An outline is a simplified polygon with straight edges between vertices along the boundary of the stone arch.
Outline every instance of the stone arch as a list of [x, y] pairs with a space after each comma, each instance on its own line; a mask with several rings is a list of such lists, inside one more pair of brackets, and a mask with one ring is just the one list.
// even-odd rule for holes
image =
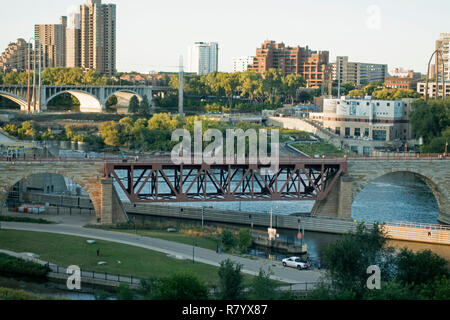
[[26, 169], [26, 165], [24, 162], [25, 167], [20, 165], [21, 170], [11, 170], [5, 179], [0, 179], [0, 204], [4, 204], [9, 192], [14, 186], [14, 185], [22, 180], [37, 174], [50, 174], [48, 173], [59, 175], [70, 179], [82, 187], [83, 189], [88, 195], [94, 207], [97, 218], [101, 218], [102, 208], [101, 177], [94, 174], [90, 169], [86, 174], [80, 175], [79, 172], [72, 171], [66, 166], [45, 165], [40, 168], [35, 166], [31, 168]]
[[45, 105], [46, 105], [54, 98], [64, 93], [68, 93], [76, 97], [80, 102], [80, 112], [95, 113], [100, 113], [104, 111], [103, 105], [101, 101], [95, 96], [87, 91], [75, 89], [69, 89], [67, 90], [63, 90], [47, 98]]
[[14, 94], [2, 91], [0, 91], [0, 96], [1, 96], [10, 100], [18, 104], [20, 104], [19, 105], [22, 111], [28, 107], [28, 105], [27, 101], [23, 98]]
[[369, 184], [382, 177], [394, 173], [408, 173], [413, 175], [417, 177], [425, 183], [429, 188], [432, 192], [437, 203], [438, 204], [439, 212], [444, 212], [446, 203], [446, 197], [444, 192], [437, 183], [433, 181], [433, 177], [427, 176], [417, 169], [413, 168], [403, 169], [399, 169], [387, 168], [383, 170], [378, 170], [376, 174], [367, 175], [357, 180], [357, 183], [353, 183], [352, 194], [352, 204], [361, 191], [369, 185]]

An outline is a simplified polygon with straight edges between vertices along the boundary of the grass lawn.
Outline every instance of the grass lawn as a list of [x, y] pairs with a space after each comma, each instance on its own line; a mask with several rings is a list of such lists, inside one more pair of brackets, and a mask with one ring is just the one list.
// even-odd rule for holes
[[[171, 233], [166, 231], [142, 230], [137, 229], [137, 234], [142, 236], [156, 238], [180, 243], [189, 245], [193, 245], [194, 241], [196, 242], [196, 246], [207, 249], [216, 251], [217, 247], [218, 241], [208, 238], [203, 237], [199, 237], [183, 234], [176, 232]], [[135, 229], [110, 229], [111, 231], [122, 232], [131, 234], [135, 234]]]
[[[179, 260], [167, 257], [165, 254], [137, 247], [99, 240], [94, 244], [88, 244], [85, 238], [45, 233], [9, 230], [0, 230], [0, 249], [4, 249], [19, 252], [31, 252], [39, 255], [40, 259], [66, 267], [70, 265], [77, 265], [86, 270], [133, 276], [140, 278], [148, 278], [152, 277], [161, 278], [176, 272], [189, 272], [195, 275], [207, 285], [217, 285], [219, 280], [218, 273], [218, 267], [200, 263], [193, 264], [191, 260]], [[253, 276], [244, 275], [246, 284]], [[100, 261], [104, 261], [109, 264], [101, 266], [96, 264]], [[100, 249], [101, 256], [97, 258], [96, 249]]]
[[323, 142], [309, 143], [302, 143], [294, 144], [293, 146], [299, 150], [311, 156], [319, 155], [319, 156], [323, 155], [328, 156], [341, 157], [345, 155], [348, 155], [349, 153], [336, 147], [335, 146], [322, 141]]

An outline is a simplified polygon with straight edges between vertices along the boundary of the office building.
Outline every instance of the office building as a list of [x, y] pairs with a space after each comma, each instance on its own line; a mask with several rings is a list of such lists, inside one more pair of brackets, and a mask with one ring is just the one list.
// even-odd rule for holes
[[42, 53], [42, 60], [43, 68], [66, 67], [66, 35], [67, 17], [61, 17], [60, 24], [43, 24], [35, 25], [35, 38], [38, 44], [41, 43]]
[[444, 80], [450, 80], [450, 74], [449, 57], [450, 51], [449, 53], [450, 43], [450, 33], [441, 33], [439, 38], [436, 42], [436, 50], [439, 50], [440, 55], [436, 55], [435, 61], [435, 72], [438, 76], [438, 79], [442, 79], [443, 67], [444, 69]]
[[328, 78], [328, 73], [329, 51], [313, 51], [307, 47], [299, 47], [301, 46], [291, 47], [287, 46], [283, 43], [277, 43], [271, 40], [266, 40], [256, 51], [256, 55], [252, 64], [248, 66], [248, 70], [262, 74], [266, 71], [272, 68], [278, 69], [282, 71], [283, 75], [298, 74], [304, 77], [309, 88], [317, 88], [321, 86], [324, 81]]
[[339, 99], [324, 99], [323, 116], [323, 126], [332, 130], [338, 135], [342, 137], [348, 137], [358, 139], [364, 139], [378, 141], [391, 141], [399, 139], [405, 141], [411, 139], [412, 135], [412, 130], [409, 121], [409, 114], [411, 110], [411, 104], [416, 99], [386, 100], [376, 100], [369, 97], [361, 99], [356, 99], [345, 97]]
[[335, 63], [331, 64], [331, 68], [332, 76], [333, 81], [347, 82], [351, 82], [358, 86], [369, 83], [375, 81], [380, 81], [384, 82], [388, 74], [388, 66], [385, 64], [361, 63], [359, 62], [349, 62], [349, 56], [338, 56]]
[[189, 72], [197, 73], [199, 75], [207, 75], [210, 73], [218, 71], [218, 50], [219, 50], [217, 42], [211, 42], [207, 43], [203, 42], [197, 42], [189, 48], [188, 63]]
[[243, 57], [233, 58], [232, 61], [232, 72], [244, 72], [248, 70], [248, 66], [252, 64], [253, 64], [255, 57], [253, 56], [241, 56]]
[[19, 72], [23, 72], [27, 70], [28, 66], [28, 57], [27, 48], [28, 44], [25, 40], [20, 38], [16, 41], [18, 42], [10, 43], [0, 57], [0, 72], [5, 73], [14, 71]]
[[86, 70], [95, 70], [99, 73], [109, 76], [115, 75], [116, 71], [116, 5], [112, 4], [102, 4], [102, 0], [88, 0], [86, 5], [80, 6], [80, 61], [81, 67]]

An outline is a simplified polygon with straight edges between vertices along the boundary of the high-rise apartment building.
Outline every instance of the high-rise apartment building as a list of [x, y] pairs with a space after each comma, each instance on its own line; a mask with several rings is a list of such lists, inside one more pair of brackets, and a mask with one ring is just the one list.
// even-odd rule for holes
[[[443, 79], [442, 78], [443, 69], [444, 67], [444, 80], [450, 80], [450, 67], [449, 63], [450, 47], [450, 33], [441, 33], [439, 40], [436, 41], [436, 50], [440, 50], [440, 54], [436, 55], [435, 70], [435, 74], [437, 74], [439, 80]], [[443, 64], [442, 62], [443, 59]]]
[[69, 15], [67, 24], [66, 33], [66, 67], [81, 67], [81, 28], [80, 13], [73, 13]]
[[321, 87], [323, 81], [327, 79], [328, 71], [329, 51], [313, 51], [307, 47], [299, 47], [301, 46], [291, 47], [287, 46], [283, 43], [279, 43], [267, 40], [256, 51], [256, 56], [253, 63], [248, 66], [248, 70], [255, 72], [262, 73], [272, 68], [281, 69], [284, 75], [293, 74], [299, 74], [303, 76], [307, 82], [308, 87], [313, 88]]
[[65, 67], [66, 63], [66, 33], [67, 17], [61, 17], [60, 24], [43, 24], [35, 25], [35, 38], [36, 42], [41, 44], [42, 52], [42, 58], [43, 68]]
[[86, 70], [95, 70], [99, 73], [109, 76], [113, 76], [116, 72], [116, 4], [102, 4], [102, 0], [88, 0], [86, 5], [80, 5], [80, 43], [81, 67]]
[[232, 60], [232, 72], [243, 72], [247, 71], [249, 65], [253, 64], [255, 57], [253, 56], [244, 56], [240, 57], [234, 58]]
[[336, 63], [331, 64], [331, 68], [332, 76], [333, 81], [352, 82], [356, 85], [366, 84], [373, 81], [380, 81], [384, 82], [388, 74], [388, 66], [385, 64], [361, 63], [359, 62], [349, 62], [348, 56], [338, 56], [336, 59]]
[[8, 46], [5, 50], [0, 56], [0, 72], [4, 72], [4, 73], [13, 71], [22, 72], [27, 70], [28, 66], [28, 57], [27, 46], [31, 46], [23, 39], [18, 39], [17, 42], [11, 43]]
[[200, 75], [207, 75], [210, 73], [218, 71], [218, 50], [219, 50], [217, 42], [211, 42], [207, 43], [203, 42], [197, 42], [189, 48], [189, 72], [194, 72]]

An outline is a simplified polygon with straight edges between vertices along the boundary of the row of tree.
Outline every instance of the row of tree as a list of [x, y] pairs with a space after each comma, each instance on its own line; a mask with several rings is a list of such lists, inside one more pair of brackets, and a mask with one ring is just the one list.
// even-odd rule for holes
[[[185, 76], [184, 83], [184, 91], [187, 96], [206, 97], [210, 96], [221, 97], [226, 97], [229, 106], [232, 107], [234, 102], [234, 97], [239, 96], [246, 98], [251, 102], [275, 104], [288, 101], [293, 104], [297, 100], [298, 94], [298, 89], [306, 87], [307, 82], [302, 76], [295, 74], [284, 76], [282, 71], [278, 69], [270, 69], [263, 74], [256, 73], [251, 71], [231, 73], [215, 72], [209, 74], [205, 76], [189, 75]], [[169, 83], [170, 87], [176, 91], [179, 87], [179, 80], [177, 76], [172, 76]]]
[[[80, 68], [45, 68], [41, 75], [42, 84], [45, 85], [114, 85], [118, 83], [118, 81], [101, 75], [95, 71], [92, 70], [88, 71], [84, 71]], [[0, 73], [0, 84], [15, 85], [26, 85], [28, 82], [28, 76], [27, 72], [9, 72], [4, 75]], [[33, 72], [31, 72], [30, 79], [33, 79]]]
[[410, 115], [410, 120], [416, 139], [422, 138], [424, 143], [421, 147], [421, 152], [426, 153], [445, 153], [446, 145], [450, 140], [450, 97], [445, 100], [437, 99], [433, 99], [426, 101], [422, 100], [418, 100], [413, 103], [413, 109]]

